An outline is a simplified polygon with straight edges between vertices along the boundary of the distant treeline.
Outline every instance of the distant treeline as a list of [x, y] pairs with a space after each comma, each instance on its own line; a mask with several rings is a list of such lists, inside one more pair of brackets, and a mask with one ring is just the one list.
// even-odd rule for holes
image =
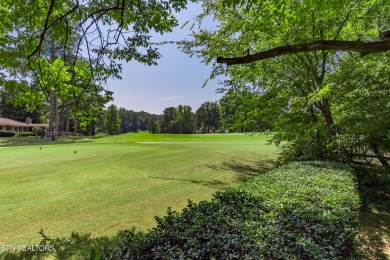
[[[218, 102], [205, 102], [194, 112], [190, 106], [184, 105], [179, 105], [176, 107], [168, 107], [164, 109], [163, 114], [151, 114], [144, 111], [137, 112], [123, 108], [118, 109], [114, 104], [105, 109], [98, 106], [90, 111], [84, 111], [72, 114], [59, 105], [58, 132], [69, 132], [87, 135], [94, 135], [97, 133], [115, 134], [142, 131], [148, 131], [152, 133], [162, 133], [185, 134], [197, 133], [232, 132], [262, 131], [270, 128], [264, 121], [255, 119], [251, 115], [251, 109], [246, 106], [242, 107], [248, 94], [244, 95], [240, 93], [227, 92]], [[34, 123], [47, 123], [49, 115], [49, 106], [47, 103], [31, 108], [25, 106], [17, 106], [8, 102], [12, 97], [6, 90], [0, 90], [0, 117], [3, 117], [23, 122], [26, 117], [30, 117]]]
[[[207, 101], [202, 104], [194, 113], [191, 107], [186, 105], [179, 105], [176, 107], [171, 107], [165, 108], [162, 115], [151, 114], [144, 111], [138, 112], [121, 108], [117, 109], [116, 105], [111, 105], [105, 112], [106, 114], [103, 120], [101, 120], [98, 129], [109, 134], [124, 133], [142, 131], [148, 131], [152, 133], [164, 133], [181, 134], [202, 133], [227, 132], [236, 132], [259, 131], [265, 129], [265, 124], [261, 122], [256, 122], [250, 125], [246, 124], [239, 124], [238, 120], [234, 121], [237, 117], [232, 110], [227, 109], [225, 102], [222, 105], [218, 102], [211, 102]], [[233, 119], [234, 124], [231, 123]]]

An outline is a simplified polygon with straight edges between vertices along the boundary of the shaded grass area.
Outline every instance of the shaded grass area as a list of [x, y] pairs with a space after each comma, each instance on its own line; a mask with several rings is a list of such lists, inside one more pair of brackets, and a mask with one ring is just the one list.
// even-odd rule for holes
[[359, 231], [361, 235], [362, 243], [361, 249], [364, 259], [390, 259], [390, 172], [378, 167], [356, 167], [359, 191], [363, 204], [361, 208], [359, 222]]
[[390, 235], [389, 231], [390, 223], [390, 215], [389, 210], [364, 209], [360, 213], [360, 217], [359, 221], [360, 227], [360, 231], [362, 242], [362, 251], [365, 259], [390, 259]]
[[2, 222], [0, 229], [0, 244], [19, 244], [38, 243], [42, 238], [37, 232], [42, 228], [47, 236], [54, 237], [69, 237], [74, 230], [82, 234], [88, 234], [91, 239], [98, 237], [112, 237], [120, 230], [134, 227], [138, 230], [146, 230], [155, 225], [154, 216], [164, 214], [169, 206], [176, 210], [184, 209], [189, 198], [194, 201], [207, 200], [216, 190], [223, 190], [236, 185], [266, 169], [273, 167], [276, 151], [274, 146], [262, 144], [239, 144], [235, 143], [207, 144], [174, 144], [154, 145], [129, 143], [77, 142], [68, 144], [17, 146], [7, 149], [0, 149], [0, 198], [2, 202], [0, 206], [0, 218]]
[[[237, 161], [238, 157], [236, 160], [219, 162], [219, 164], [215, 165], [204, 165], [212, 171], [223, 172], [232, 172], [234, 180], [238, 183], [245, 182], [250, 179], [254, 177], [264, 173], [269, 170], [275, 167], [275, 159], [263, 159], [260, 161], [243, 160], [240, 162]], [[221, 180], [204, 180], [186, 179], [174, 177], [152, 177], [154, 178], [162, 180], [174, 181], [187, 182], [195, 184], [202, 185], [212, 188], [216, 188], [219, 190], [224, 190], [228, 188], [225, 182]]]
[[30, 137], [0, 137], [0, 148], [3, 147], [27, 146], [48, 145], [69, 144], [80, 143], [89, 143], [94, 142], [94, 139], [87, 137], [76, 136], [72, 137], [59, 137], [58, 136], [57, 141], [51, 141], [51, 138], [46, 137], [42, 139], [41, 137], [35, 138], [37, 137], [28, 136]]

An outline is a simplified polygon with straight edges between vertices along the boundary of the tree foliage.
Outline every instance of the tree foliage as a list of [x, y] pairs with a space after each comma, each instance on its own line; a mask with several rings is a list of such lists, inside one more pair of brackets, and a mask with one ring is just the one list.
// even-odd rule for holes
[[169, 108], [165, 108], [163, 112], [163, 116], [161, 124], [161, 131], [164, 133], [175, 133], [173, 132], [177, 130], [174, 129], [174, 123], [176, 119], [176, 111], [174, 107], [167, 107]]
[[[349, 50], [344, 46], [349, 42], [356, 49], [362, 48], [361, 53], [365, 54], [374, 51], [379, 51], [381, 46], [389, 51], [390, 42], [384, 41], [374, 42], [379, 40], [379, 33], [390, 30], [389, 19], [389, 5], [384, 1], [338, 1], [334, 0], [325, 2], [321, 1], [289, 1], [283, 0], [271, 1], [234, 1], [230, 6], [225, 3], [230, 1], [218, 0], [208, 0], [203, 3], [204, 13], [198, 17], [199, 25], [199, 32], [194, 32], [195, 40], [184, 45], [184, 50], [190, 53], [195, 49], [209, 62], [213, 61], [216, 57], [220, 57], [217, 62], [227, 64], [243, 64], [266, 58], [271, 58], [286, 53], [312, 52], [324, 50]], [[202, 20], [210, 16], [216, 20], [219, 26], [212, 29], [201, 28]], [[370, 46], [371, 49], [363, 50], [365, 45]], [[340, 41], [340, 47], [333, 46]], [[225, 57], [238, 57], [231, 59], [220, 58]], [[351, 46], [350, 51], [355, 51]], [[215, 67], [220, 68], [221, 64]]]
[[271, 126], [265, 122], [264, 109], [267, 107], [264, 105], [265, 97], [248, 87], [238, 87], [232, 86], [227, 88], [225, 94], [219, 101], [221, 117], [221, 123], [224, 129], [231, 131], [252, 132], [268, 130]]
[[112, 104], [107, 109], [105, 114], [104, 129], [107, 134], [112, 135], [119, 134], [120, 132], [120, 123], [121, 123], [120, 119], [118, 115], [118, 110], [116, 106]]
[[[195, 42], [190, 44], [186, 47], [203, 46], [200, 53], [213, 52], [212, 57], [208, 56], [207, 62], [217, 57], [216, 62], [229, 65], [238, 64], [244, 64], [287, 54], [320, 51], [354, 51], [365, 55], [369, 53], [381, 52], [390, 50], [390, 31], [388, 15], [389, 11], [389, 1], [338, 1], [334, 0], [325, 2], [321, 1], [288, 1], [284, 0], [270, 1], [262, 1], [211, 0], [203, 2], [204, 12], [198, 17], [200, 21], [210, 15], [222, 26], [216, 30], [204, 29], [200, 28], [200, 32], [195, 34]], [[211, 41], [206, 36], [213, 33], [215, 39]], [[307, 34], [307, 28], [311, 28], [311, 33]], [[262, 40], [264, 44], [256, 44]]]
[[[12, 100], [15, 104], [22, 104], [33, 106], [46, 102], [50, 102], [50, 129], [69, 128], [69, 117], [74, 117], [84, 130], [94, 121], [101, 112], [104, 105], [112, 99], [112, 93], [104, 90], [101, 86], [111, 75], [120, 78], [121, 68], [121, 61], [130, 61], [134, 60], [149, 65], [154, 65], [160, 56], [157, 49], [150, 44], [151, 32], [163, 33], [170, 32], [177, 23], [173, 13], [185, 8], [187, 0], [162, 1], [158, 0], [146, 1], [141, 0], [137, 1], [125, 0], [111, 2], [94, 0], [90, 1], [69, 0], [65, 1], [48, 0], [14, 1], [5, 0], [0, 2], [0, 31], [3, 36], [0, 42], [0, 68], [4, 73], [0, 74], [1, 83], [7, 86], [7, 91], [11, 93], [23, 93]], [[147, 129], [146, 119], [140, 121], [142, 130]]]
[[[75, 64], [80, 57], [87, 56], [89, 63], [88, 68], [95, 79], [104, 80], [111, 75], [119, 76], [122, 67], [115, 60], [133, 60], [150, 65], [155, 64], [155, 60], [160, 56], [156, 49], [149, 44], [150, 35], [151, 31], [162, 33], [171, 31], [177, 22], [172, 12], [185, 8], [186, 0], [162, 1], [158, 0], [146, 1], [141, 0], [137, 1], [124, 0], [111, 2], [94, 0], [90, 1], [69, 0], [65, 1], [48, 0], [40, 1], [5, 0], [0, 3], [0, 31], [4, 36], [0, 44], [0, 66], [7, 68], [17, 68], [31, 63], [45, 55], [45, 46], [50, 42], [56, 42], [61, 50], [63, 60], [69, 65]], [[71, 54], [68, 50], [73, 49]]]
[[184, 105], [179, 105], [175, 108], [173, 107], [169, 107], [164, 109], [161, 123], [161, 130], [163, 133], [186, 134], [193, 133], [194, 115], [190, 106]]
[[174, 126], [180, 134], [191, 134], [193, 131], [193, 120], [194, 116], [192, 112], [192, 108], [190, 106], [182, 105], [178, 105], [176, 109], [176, 118], [174, 124]]
[[[385, 153], [387, 129], [384, 134], [378, 132], [379, 126], [388, 125], [388, 118], [385, 114], [379, 115], [381, 110], [387, 107], [388, 74], [385, 68], [388, 61], [388, 53], [361, 55], [321, 48], [286, 56], [270, 55], [274, 58], [252, 63], [234, 66], [213, 65], [212, 79], [218, 75], [228, 75], [231, 89], [222, 100], [224, 117], [225, 122], [229, 120], [229, 103], [232, 105], [242, 98], [234, 116], [236, 123], [249, 125], [255, 119], [260, 119], [275, 131], [272, 140], [283, 148], [282, 153], [283, 159], [322, 159], [351, 160], [352, 155], [367, 148], [380, 157]], [[250, 5], [225, 5], [223, 1], [204, 1], [204, 13], [198, 17], [200, 30], [194, 33], [194, 42], [183, 42], [182, 48], [185, 52], [202, 56], [205, 62], [211, 62], [216, 56], [235, 57], [249, 57], [254, 53], [258, 53], [283, 46], [320, 41], [349, 41], [376, 42], [380, 32], [389, 29], [389, 5], [368, 1], [326, 1], [277, 1], [268, 2], [252, 1]], [[212, 29], [202, 29], [200, 22], [211, 14], [218, 25]], [[376, 140], [371, 145], [369, 140]], [[368, 126], [362, 128], [363, 123]]]
[[16, 105], [11, 102], [16, 97], [13, 95], [19, 96], [19, 94], [13, 94], [9, 93], [3, 89], [0, 88], [0, 117], [8, 118], [13, 120], [20, 121], [24, 121], [26, 117], [30, 117], [33, 123], [46, 123], [46, 116], [47, 108], [45, 105], [29, 106], [25, 104]]
[[159, 115], [151, 114], [144, 111], [137, 112], [132, 110], [127, 110], [124, 108], [119, 108], [118, 112], [121, 122], [121, 128], [120, 132], [123, 133], [131, 132], [144, 131], [148, 130], [152, 132], [152, 133], [156, 133], [160, 131], [160, 129], [158, 124], [161, 116]]
[[220, 124], [220, 114], [219, 107], [218, 103], [214, 102], [210, 102], [209, 101], [202, 103], [200, 107], [196, 110], [195, 115], [195, 124], [198, 130], [199, 129], [200, 129], [202, 133], [208, 133], [211, 131], [217, 130], [219, 128]]

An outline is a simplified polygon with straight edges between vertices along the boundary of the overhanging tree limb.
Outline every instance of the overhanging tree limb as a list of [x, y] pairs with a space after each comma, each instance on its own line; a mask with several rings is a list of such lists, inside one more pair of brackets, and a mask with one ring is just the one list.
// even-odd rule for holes
[[230, 65], [241, 64], [245, 64], [254, 62], [274, 57], [290, 54], [306, 52], [318, 51], [322, 50], [345, 51], [349, 51], [358, 52], [363, 55], [371, 53], [384, 52], [390, 50], [390, 41], [380, 41], [372, 42], [352, 41], [327, 40], [319, 40], [311, 43], [297, 44], [284, 46], [253, 54], [240, 57], [232, 58], [217, 57], [217, 63], [225, 64]]

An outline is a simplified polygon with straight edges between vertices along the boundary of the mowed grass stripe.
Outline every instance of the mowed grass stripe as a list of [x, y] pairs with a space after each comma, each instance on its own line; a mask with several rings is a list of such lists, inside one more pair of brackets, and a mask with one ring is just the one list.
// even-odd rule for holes
[[182, 142], [227, 142], [231, 143], [242, 142], [265, 142], [270, 138], [265, 134], [253, 134], [231, 133], [209, 134], [150, 134], [146, 132], [140, 132], [138, 133], [129, 133], [125, 135], [113, 136], [108, 137], [104, 138], [97, 138], [93, 140], [99, 143], [114, 142], [130, 142], [134, 143], [147, 142], [173, 142], [177, 143]]

